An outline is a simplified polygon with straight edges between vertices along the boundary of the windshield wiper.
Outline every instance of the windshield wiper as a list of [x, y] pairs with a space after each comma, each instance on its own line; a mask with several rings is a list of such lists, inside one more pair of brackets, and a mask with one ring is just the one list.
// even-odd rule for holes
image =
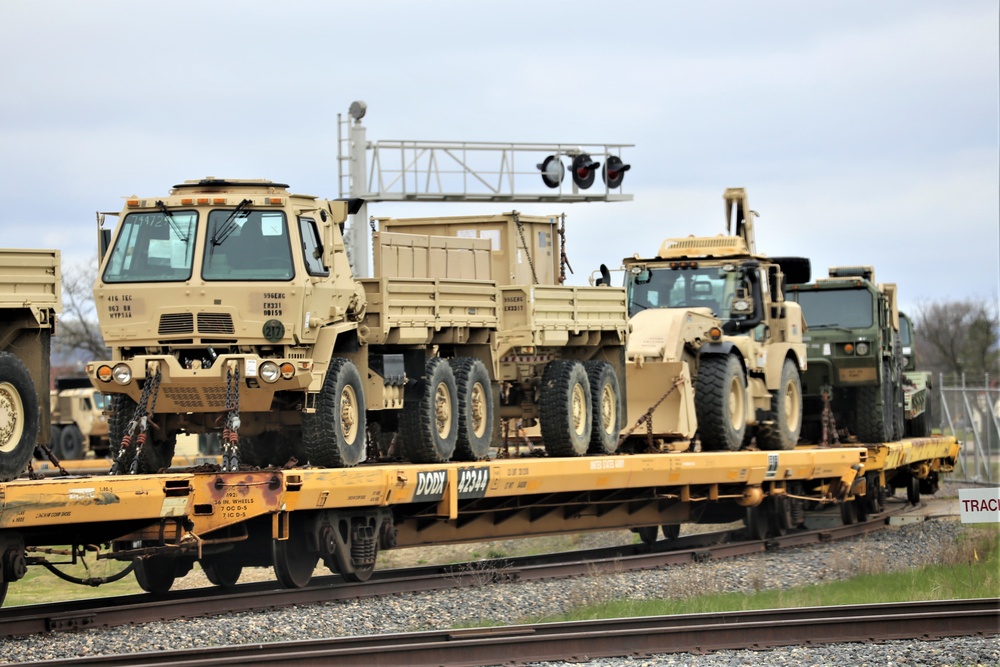
[[228, 217], [217, 229], [213, 234], [210, 242], [213, 247], [218, 246], [225, 242], [238, 227], [235, 221], [238, 216], [246, 212], [244, 210], [248, 205], [252, 204], [252, 200], [248, 199], [244, 199], [240, 203], [231, 213]]
[[184, 243], [188, 242], [188, 238], [182, 234], [180, 229], [177, 225], [172, 216], [172, 212], [168, 208], [162, 200], [157, 200], [155, 204], [159, 210], [163, 213], [164, 217], [177, 237]]

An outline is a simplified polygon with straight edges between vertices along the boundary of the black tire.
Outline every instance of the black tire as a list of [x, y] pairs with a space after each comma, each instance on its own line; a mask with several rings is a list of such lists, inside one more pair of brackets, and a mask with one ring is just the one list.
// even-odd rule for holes
[[574, 457], [586, 455], [590, 446], [592, 427], [592, 401], [588, 376], [583, 364], [575, 360], [559, 359], [548, 363], [543, 372], [540, 391], [541, 395], [539, 409], [541, 434], [547, 454], [554, 456]]
[[797, 444], [801, 433], [803, 412], [801, 380], [798, 369], [793, 360], [787, 358], [783, 364], [779, 388], [772, 398], [772, 416], [774, 423], [757, 431], [757, 446], [764, 450], [793, 450]]
[[930, 425], [931, 403], [931, 394], [929, 388], [925, 390], [927, 394], [923, 411], [917, 415], [911, 420], [907, 420], [907, 435], [914, 437], [927, 437], [931, 434]]
[[480, 360], [471, 358], [456, 358], [449, 361], [455, 378], [457, 395], [458, 425], [458, 434], [455, 449], [455, 459], [465, 461], [474, 461], [486, 458], [490, 450], [494, 429], [495, 414], [492, 387], [486, 367]]
[[457, 389], [455, 375], [446, 359], [435, 357], [427, 359], [424, 377], [418, 382], [414, 392], [406, 397], [400, 420], [400, 433], [404, 457], [412, 463], [438, 463], [450, 461], [455, 454], [459, 430]]
[[[128, 425], [134, 416], [137, 405], [130, 397], [124, 394], [110, 394], [108, 401], [109, 455], [113, 461], [117, 460], [120, 452], [122, 439], [126, 433]], [[126, 456], [122, 473], [127, 472], [133, 455], [133, 449]]]
[[70, 425], [62, 428], [56, 449], [56, 455], [61, 460], [76, 460], [84, 458], [85, 453], [84, 442], [84, 438], [79, 428], [75, 425]]
[[884, 405], [883, 394], [880, 387], [874, 386], [856, 388], [854, 392], [855, 404], [855, 434], [861, 442], [871, 444], [891, 441], [891, 410], [888, 406]]
[[246, 436], [240, 435], [238, 446], [238, 457], [241, 464], [258, 467], [276, 466], [281, 467], [288, 463], [293, 456], [301, 463], [304, 463], [305, 453], [298, 456], [294, 453], [295, 435], [295, 430], [278, 432], [270, 431], [264, 432], [254, 436]]
[[156, 556], [133, 559], [135, 576], [140, 588], [149, 593], [160, 595], [167, 593], [173, 584], [177, 576], [177, 559], [172, 557]]
[[622, 401], [619, 380], [613, 366], [605, 361], [588, 361], [584, 365], [587, 372], [591, 393], [592, 426], [589, 453], [601, 455], [614, 453], [617, 449], [622, 420]]
[[235, 586], [242, 572], [243, 566], [231, 553], [217, 555], [205, 556], [200, 562], [207, 579], [213, 584], [220, 587], [227, 588]]
[[[55, 456], [59, 457], [58, 450], [62, 427], [58, 425], [51, 425], [50, 444], [50, 448]], [[41, 448], [36, 448], [35, 457], [44, 459], [44, 452], [41, 451]]]
[[309, 541], [305, 523], [301, 520], [296, 520], [293, 515], [289, 520], [289, 535], [287, 540], [272, 540], [272, 554], [275, 574], [278, 581], [286, 588], [302, 588], [308, 584], [319, 560], [319, 554], [315, 551], [310, 550]]
[[330, 364], [320, 393], [316, 400], [316, 410], [312, 413], [304, 413], [302, 417], [302, 434], [305, 455], [311, 465], [339, 468], [356, 466], [366, 454], [366, 418], [364, 394], [359, 372], [352, 362], [345, 358], [335, 358]]
[[130, 467], [129, 471], [138, 474], [154, 474], [170, 467], [174, 456], [176, 441], [176, 434], [171, 432], [165, 440], [154, 440], [150, 437], [158, 433], [155, 429], [151, 429], [149, 434], [150, 438], [143, 446], [137, 461], [133, 461], [134, 465]]
[[747, 427], [746, 420], [746, 381], [740, 361], [734, 355], [709, 355], [701, 358], [695, 383], [695, 408], [702, 447], [705, 451], [724, 450], [737, 451], [742, 446]]
[[29, 373], [21, 361], [15, 355], [5, 352], [0, 352], [0, 481], [4, 482], [16, 479], [25, 469], [34, 454], [39, 430], [39, 415], [38, 396]]

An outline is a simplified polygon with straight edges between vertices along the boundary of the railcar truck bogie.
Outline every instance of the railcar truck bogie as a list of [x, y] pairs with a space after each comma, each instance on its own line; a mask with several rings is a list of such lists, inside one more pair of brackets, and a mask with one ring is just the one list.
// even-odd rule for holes
[[[341, 228], [359, 200], [326, 200], [292, 193], [285, 185], [264, 180], [205, 179], [180, 183], [162, 198], [129, 197], [113, 235], [102, 232], [103, 258], [94, 293], [102, 332], [113, 358], [87, 364], [92, 385], [111, 396], [109, 424], [116, 472], [153, 472], [170, 459], [177, 433], [222, 432], [224, 469], [296, 463], [348, 468], [375, 456], [402, 456], [416, 462], [482, 459], [495, 441], [501, 418], [530, 423], [542, 417], [543, 375], [550, 364], [576, 363], [604, 362], [619, 376], [623, 375], [626, 322], [624, 290], [557, 285], [557, 218], [517, 215], [381, 220], [384, 230], [374, 234], [375, 277], [352, 276]], [[588, 393], [578, 403], [589, 430], [595, 405]], [[573, 426], [564, 420], [546, 426], [560, 442]], [[617, 431], [614, 410], [605, 410], [604, 431]], [[391, 453], [370, 441], [394, 442]]]

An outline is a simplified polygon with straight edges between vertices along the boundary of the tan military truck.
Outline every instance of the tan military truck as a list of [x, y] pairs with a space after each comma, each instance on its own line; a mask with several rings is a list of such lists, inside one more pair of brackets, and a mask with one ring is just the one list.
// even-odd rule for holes
[[50, 379], [50, 347], [58, 313], [62, 311], [60, 254], [58, 250], [16, 249], [0, 249], [0, 481], [11, 481], [24, 471], [34, 452], [37, 443], [49, 444], [49, 429], [38, 426], [49, 422], [49, 403], [47, 396]]
[[785, 283], [809, 281], [809, 261], [803, 258], [769, 258], [756, 252], [752, 215], [745, 190], [733, 187], [724, 191], [727, 235], [666, 239], [655, 256], [625, 258], [624, 265], [631, 329], [627, 352], [628, 415], [631, 425], [625, 435], [670, 449], [685, 449], [696, 434], [703, 450], [737, 450], [753, 441], [762, 449], [792, 449], [798, 441], [802, 422], [802, 396], [800, 372], [806, 368], [806, 350], [802, 341], [803, 319], [798, 304], [784, 300]]
[[109, 443], [105, 399], [104, 395], [95, 389], [87, 377], [58, 377], [55, 382], [56, 388], [50, 392], [51, 439], [53, 452], [61, 460], [84, 459], [90, 451], [98, 458], [108, 455]]
[[[374, 456], [393, 456], [416, 462], [481, 459], [491, 451], [501, 417], [539, 421], [550, 454], [571, 455], [614, 450], [620, 425], [626, 315], [624, 291], [559, 285], [543, 267], [557, 241], [556, 218], [524, 219], [515, 213], [441, 224], [445, 233], [381, 231], [374, 241], [376, 277], [357, 279], [352, 275], [341, 231], [353, 202], [294, 194], [284, 185], [263, 180], [206, 179], [178, 184], [165, 197], [128, 197], [113, 237], [104, 229], [101, 242], [108, 245], [94, 290], [102, 332], [114, 358], [87, 365], [93, 386], [110, 396], [109, 429], [118, 470], [151, 471], [167, 464], [178, 433], [221, 432], [227, 469], [241, 462], [256, 465], [303, 463], [332, 467], [352, 466]], [[400, 434], [393, 452], [368, 447], [368, 431]]]

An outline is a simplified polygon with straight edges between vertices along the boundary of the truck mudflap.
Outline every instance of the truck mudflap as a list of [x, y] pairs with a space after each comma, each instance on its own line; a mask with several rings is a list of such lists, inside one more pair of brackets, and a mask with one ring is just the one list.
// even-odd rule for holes
[[688, 363], [681, 361], [668, 362], [656, 361], [647, 361], [640, 364], [626, 363], [626, 384], [628, 388], [626, 414], [629, 426], [622, 433], [623, 437], [640, 438], [650, 433], [654, 438], [677, 440], [690, 440], [694, 435], [697, 423], [695, 414], [693, 390]]

